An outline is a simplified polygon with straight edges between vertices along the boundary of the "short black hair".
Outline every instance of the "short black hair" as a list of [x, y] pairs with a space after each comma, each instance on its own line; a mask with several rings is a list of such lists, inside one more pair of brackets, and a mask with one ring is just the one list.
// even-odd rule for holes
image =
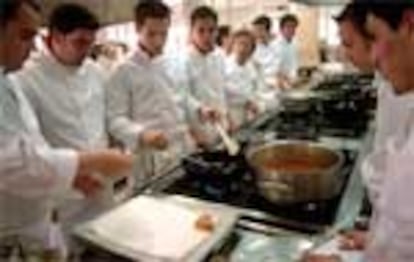
[[299, 24], [299, 20], [298, 19], [295, 15], [291, 14], [285, 14], [285, 15], [281, 17], [279, 24], [280, 28], [282, 28], [288, 23], [293, 23], [297, 25]]
[[224, 42], [224, 38], [229, 37], [230, 37], [231, 31], [231, 27], [228, 25], [222, 25], [218, 27], [218, 32], [216, 40], [216, 44], [219, 46], [222, 46]]
[[36, 1], [32, 0], [0, 0], [0, 27], [3, 27], [15, 17], [19, 9], [23, 4], [27, 4], [28, 5], [38, 12], [40, 12], [40, 6]]
[[264, 15], [260, 15], [253, 20], [252, 24], [255, 26], [264, 26], [266, 30], [266, 31], [270, 32], [272, 28], [273, 24], [272, 25], [272, 21], [269, 16]]
[[206, 19], [212, 19], [217, 25], [218, 21], [218, 16], [216, 12], [211, 8], [207, 6], [200, 6], [196, 8], [191, 12], [190, 19], [191, 25], [194, 25], [197, 20]]
[[367, 8], [367, 12], [372, 14], [384, 21], [394, 30], [398, 29], [403, 19], [404, 12], [411, 9], [414, 9], [414, 1], [408, 0], [355, 0], [355, 4], [363, 5]]
[[150, 18], [163, 19], [170, 19], [171, 15], [171, 11], [169, 7], [161, 1], [149, 0], [140, 0], [136, 5], [134, 11], [135, 18], [135, 22], [140, 25], [144, 24], [146, 19]]
[[90, 11], [85, 7], [81, 5], [73, 3], [65, 3], [59, 5], [53, 9], [49, 17], [48, 26], [51, 31], [56, 31], [63, 34], [68, 34], [78, 29], [86, 29], [95, 31], [99, 29], [100, 25], [97, 17]]
[[366, 28], [367, 14], [368, 10], [365, 5], [358, 4], [354, 3], [350, 3], [335, 17], [334, 18], [337, 22], [339, 24], [345, 22], [350, 22], [355, 28], [363, 37], [368, 39], [370, 38], [370, 34], [368, 32]]

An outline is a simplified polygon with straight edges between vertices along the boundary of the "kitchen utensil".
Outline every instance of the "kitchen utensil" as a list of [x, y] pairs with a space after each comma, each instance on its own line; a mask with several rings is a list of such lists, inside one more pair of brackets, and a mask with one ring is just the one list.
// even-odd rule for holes
[[345, 160], [342, 154], [325, 146], [311, 142], [303, 141], [287, 140], [285, 141], [276, 141], [251, 149], [247, 155], [247, 161], [255, 172], [258, 189], [265, 198], [272, 202], [279, 203], [292, 203], [328, 199], [339, 193], [341, 184], [341, 176], [337, 173]]
[[220, 123], [215, 123], [214, 125], [224, 144], [229, 154], [233, 156], [237, 155], [240, 151], [240, 145], [233, 139], [230, 136], [224, 128]]

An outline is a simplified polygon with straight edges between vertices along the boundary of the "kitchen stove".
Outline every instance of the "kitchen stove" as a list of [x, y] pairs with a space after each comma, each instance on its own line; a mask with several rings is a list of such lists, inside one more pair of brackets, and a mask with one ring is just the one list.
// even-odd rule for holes
[[[236, 161], [238, 168], [233, 168], [237, 174], [232, 174], [217, 172], [207, 180], [204, 176], [196, 176], [197, 172], [188, 173], [186, 168], [179, 168], [181, 174], [172, 182], [161, 190], [163, 193], [183, 195], [240, 209], [242, 214], [241, 225], [264, 225], [267, 229], [280, 227], [307, 233], [319, 233], [327, 230], [333, 226], [345, 192], [347, 191], [349, 179], [354, 172], [360, 148], [340, 146], [344, 141], [351, 141], [362, 142], [368, 129], [371, 108], [364, 106], [363, 99], [358, 102], [359, 96], [355, 85], [366, 86], [370, 84], [369, 78], [350, 78], [340, 85], [342, 89], [352, 89], [352, 94], [342, 101], [337, 97], [319, 102], [310, 106], [306, 112], [290, 111], [283, 108], [273, 112], [269, 112], [250, 125], [247, 129], [242, 131], [237, 137], [244, 144], [254, 144], [261, 141], [254, 140], [272, 133], [272, 139], [300, 139], [308, 141], [320, 142], [325, 138], [332, 138], [339, 142], [334, 148], [342, 152], [345, 157], [344, 163], [337, 174], [342, 180], [340, 193], [330, 199], [292, 204], [275, 204], [262, 197], [256, 185], [255, 176], [242, 156]], [[235, 164], [231, 160], [225, 159], [223, 165]], [[332, 86], [337, 84], [344, 79], [334, 79]]]
[[263, 132], [261, 133], [272, 132], [275, 134], [275, 138], [282, 139], [301, 139], [314, 141], [321, 137], [333, 137], [355, 139], [359, 139], [366, 133], [368, 126], [369, 118], [363, 115], [337, 115], [337, 118], [328, 118], [316, 111], [312, 112], [313, 111], [300, 114], [283, 111], [280, 111], [258, 124], [252, 132]]
[[340, 170], [337, 175], [341, 177], [342, 183], [340, 193], [332, 198], [327, 200], [289, 204], [276, 204], [269, 201], [262, 197], [256, 185], [254, 173], [245, 162], [243, 168], [244, 172], [242, 175], [238, 174], [231, 180], [226, 180], [220, 179], [220, 176], [228, 176], [233, 174], [217, 174], [217, 179], [206, 180], [192, 174], [186, 173], [163, 191], [168, 194], [180, 194], [207, 201], [225, 204], [250, 211], [252, 212], [243, 212], [242, 219], [252, 222], [266, 224], [270, 226], [280, 226], [301, 232], [314, 233], [324, 230], [328, 226], [332, 225], [335, 219], [342, 195], [345, 191], [348, 180], [352, 172], [356, 156], [356, 152], [345, 150], [341, 150], [346, 158], [343, 166]]

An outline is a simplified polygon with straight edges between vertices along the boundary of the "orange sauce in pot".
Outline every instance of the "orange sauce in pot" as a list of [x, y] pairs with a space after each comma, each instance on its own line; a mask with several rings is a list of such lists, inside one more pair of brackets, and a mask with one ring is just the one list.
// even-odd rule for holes
[[264, 161], [263, 166], [265, 170], [269, 172], [278, 171], [297, 173], [304, 173], [310, 170], [320, 170], [328, 168], [332, 164], [330, 161], [326, 161], [321, 159], [309, 158], [293, 158], [291, 159], [271, 159]]

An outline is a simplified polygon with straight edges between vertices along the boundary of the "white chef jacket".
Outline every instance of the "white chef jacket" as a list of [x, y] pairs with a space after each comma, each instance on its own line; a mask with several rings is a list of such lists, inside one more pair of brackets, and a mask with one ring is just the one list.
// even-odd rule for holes
[[0, 237], [16, 234], [38, 239], [43, 244], [48, 245], [50, 224], [50, 210], [54, 205], [55, 197], [70, 191], [78, 165], [78, 156], [75, 151], [62, 149], [51, 149], [39, 131], [37, 120], [29, 104], [21, 90], [9, 81], [1, 69], [0, 76], [0, 193]]
[[371, 154], [367, 156], [362, 166], [362, 172], [365, 183], [369, 190], [372, 201], [376, 201], [383, 178], [382, 176], [386, 160], [388, 140], [393, 137], [400, 137], [399, 140], [404, 140], [401, 137], [401, 127], [410, 123], [411, 114], [410, 110], [414, 104], [414, 94], [409, 94], [401, 96], [397, 96], [392, 89], [391, 84], [387, 81], [378, 73], [376, 73], [373, 85], [378, 88], [378, 99], [376, 121], [376, 133], [375, 133], [373, 150]]
[[414, 261], [414, 208], [412, 204], [414, 183], [414, 170], [413, 166], [414, 152], [414, 106], [409, 109], [409, 122], [399, 124], [399, 133], [388, 140], [384, 149], [381, 169], [376, 169], [382, 174], [378, 174], [383, 178], [379, 188], [380, 192], [377, 197], [374, 203], [374, 213], [370, 230], [370, 237], [366, 255], [368, 262], [408, 262]]
[[56, 60], [56, 59], [49, 51], [45, 50], [35, 57], [28, 61], [24, 69], [19, 72], [13, 77], [16, 84], [20, 85], [33, 107], [38, 117], [42, 133], [51, 146], [62, 148], [73, 148], [79, 150], [90, 150], [107, 148], [108, 144], [105, 122], [104, 75], [95, 63], [88, 59], [78, 68], [72, 68], [64, 65]]
[[288, 42], [282, 35], [273, 43], [273, 47], [275, 50], [275, 61], [273, 61], [274, 69], [277, 74], [282, 74], [292, 79], [296, 79], [299, 63], [298, 52], [297, 47], [294, 41]]
[[397, 131], [396, 127], [408, 120], [410, 111], [409, 112], [410, 105], [414, 104], [414, 94], [409, 94], [401, 96], [396, 95], [393, 90], [391, 84], [387, 81], [378, 73], [377, 73], [375, 77], [374, 84], [378, 89], [377, 115], [376, 116], [376, 130], [374, 143], [374, 147], [377, 148], [385, 145], [387, 139], [393, 135]]
[[[46, 49], [30, 59], [22, 70], [13, 76], [13, 82], [19, 86], [24, 92], [32, 106], [38, 118], [41, 131], [48, 143], [55, 148], [70, 148], [85, 151], [104, 149], [108, 147], [108, 141], [106, 132], [104, 88], [104, 77], [97, 65], [88, 59], [78, 68], [67, 67], [60, 62]], [[108, 208], [111, 204], [110, 196], [112, 192], [112, 182], [108, 181], [97, 199], [87, 199], [74, 190], [66, 196], [62, 196], [61, 202], [58, 207], [60, 220], [64, 227], [69, 229], [75, 224], [100, 211]]]
[[201, 106], [208, 106], [217, 109], [225, 116], [227, 115], [227, 106], [225, 90], [226, 90], [226, 84], [224, 66], [224, 61], [218, 53], [213, 51], [207, 54], [201, 54], [195, 47], [190, 47], [185, 54], [183, 54], [179, 62], [176, 80], [179, 88], [184, 97], [184, 105], [186, 112], [187, 119], [193, 129], [203, 133], [208, 137], [209, 141], [213, 142], [217, 137], [217, 133], [210, 124], [204, 124], [200, 122], [198, 111]]
[[[165, 70], [165, 60], [161, 57], [151, 59], [142, 49], [138, 48], [134, 55], [124, 63], [120, 65], [111, 77], [106, 87], [107, 95], [107, 113], [109, 129], [112, 136], [123, 144], [124, 147], [134, 152], [139, 152], [145, 154], [145, 150], [152, 154], [156, 154], [156, 152], [150, 152], [138, 143], [140, 135], [146, 130], [160, 130], [165, 132], [171, 144], [170, 146], [178, 151], [187, 150], [190, 145], [189, 139], [187, 136], [188, 132], [183, 113], [176, 101], [175, 89], [174, 82], [170, 79]], [[143, 167], [143, 172], [154, 172], [154, 166]]]
[[226, 50], [219, 46], [217, 46], [214, 50], [215, 54], [222, 58], [225, 64], [226, 63], [225, 60], [226, 62], [227, 58], [229, 58], [230, 55], [228, 54]]
[[234, 56], [231, 56], [226, 59], [226, 64], [225, 68], [227, 85], [227, 99], [229, 107], [229, 112], [233, 121], [234, 121], [237, 126], [244, 124], [247, 120], [246, 104], [250, 101], [256, 104], [260, 109], [264, 109], [265, 105], [262, 94], [268, 91], [269, 88], [265, 85], [263, 76], [258, 65], [255, 64], [252, 60], [248, 60], [243, 66], [239, 64]]
[[275, 45], [275, 41], [273, 39], [272, 41], [266, 44], [262, 43], [258, 43], [257, 42], [255, 51], [253, 55], [253, 60], [261, 66], [265, 77], [268, 78], [275, 78], [277, 73], [277, 66], [276, 62], [277, 62]]

